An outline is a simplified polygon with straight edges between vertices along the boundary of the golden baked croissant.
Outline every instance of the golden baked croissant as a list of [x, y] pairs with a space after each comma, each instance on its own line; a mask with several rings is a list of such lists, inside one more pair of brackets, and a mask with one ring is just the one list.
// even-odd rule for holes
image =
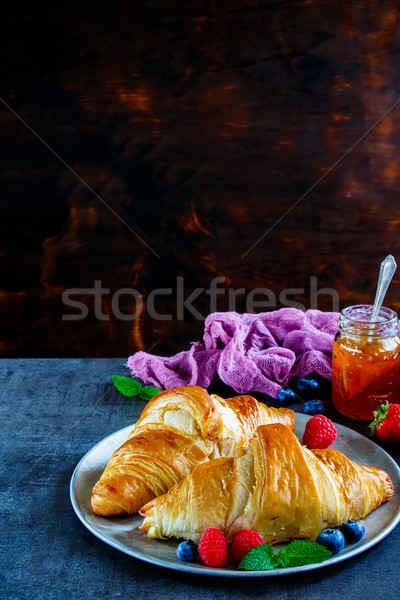
[[148, 532], [149, 537], [163, 538], [172, 537], [190, 539], [197, 543], [205, 530], [210, 526], [222, 530], [230, 542], [236, 532], [242, 529], [256, 530], [267, 544], [298, 538], [315, 540], [320, 531], [328, 527], [338, 526], [349, 520], [362, 518], [393, 495], [393, 487], [388, 475], [380, 469], [356, 464], [335, 449], [311, 450], [301, 445], [292, 431], [281, 424], [260, 426], [249, 446], [240, 450], [234, 457], [217, 459], [198, 465], [191, 474], [173, 487], [164, 495], [153, 500], [140, 509], [140, 514], [145, 517], [140, 529]]
[[279, 421], [293, 429], [295, 423], [294, 412], [289, 409], [268, 407], [249, 396], [240, 396], [226, 400], [215, 395], [209, 395], [207, 391], [197, 386], [187, 386], [163, 391], [152, 399], [146, 406], [128, 439], [112, 456], [103, 474], [94, 487], [91, 502], [95, 513], [104, 516], [136, 513], [145, 503], [162, 494], [187, 475], [201, 462], [221, 456], [231, 456], [241, 447], [247, 445], [259, 425]]

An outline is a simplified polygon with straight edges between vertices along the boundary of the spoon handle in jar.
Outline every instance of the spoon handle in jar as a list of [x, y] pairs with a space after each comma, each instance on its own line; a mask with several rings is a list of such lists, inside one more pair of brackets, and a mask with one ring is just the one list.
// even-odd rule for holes
[[383, 302], [385, 296], [389, 285], [391, 281], [395, 271], [397, 267], [394, 257], [392, 255], [388, 255], [381, 263], [374, 305], [371, 317], [371, 322], [376, 322], [378, 318]]

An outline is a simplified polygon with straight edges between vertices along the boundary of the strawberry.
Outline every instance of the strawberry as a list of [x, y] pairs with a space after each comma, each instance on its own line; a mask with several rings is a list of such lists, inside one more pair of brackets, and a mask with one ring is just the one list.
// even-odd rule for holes
[[375, 420], [369, 424], [370, 431], [370, 435], [381, 441], [390, 442], [400, 442], [400, 404], [390, 404], [388, 402], [379, 406], [378, 410], [373, 412]]
[[307, 446], [311, 449], [321, 449], [326, 448], [333, 443], [337, 435], [337, 430], [330, 419], [323, 415], [320, 414], [313, 417], [307, 421], [303, 437], [303, 444]]
[[252, 530], [240, 530], [234, 537], [232, 541], [231, 549], [232, 557], [233, 561], [238, 564], [245, 555], [256, 546], [263, 544], [263, 540], [261, 536], [256, 532]]
[[228, 557], [228, 548], [226, 538], [221, 530], [214, 528], [209, 528], [203, 533], [198, 546], [198, 553], [203, 563], [208, 566], [215, 567], [221, 567], [226, 564]]

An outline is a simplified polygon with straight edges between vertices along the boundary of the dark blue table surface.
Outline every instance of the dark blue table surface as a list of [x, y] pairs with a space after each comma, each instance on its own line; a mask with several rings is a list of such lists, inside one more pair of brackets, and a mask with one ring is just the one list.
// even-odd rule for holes
[[[1, 541], [0, 550], [0, 598], [13, 600], [34, 599], [41, 600], [142, 598], [205, 599], [255, 598], [285, 599], [304, 598], [308, 600], [352, 598], [398, 600], [399, 594], [400, 526], [372, 549], [337, 565], [294, 576], [238, 580], [187, 575], [147, 564], [126, 555], [100, 541], [84, 528], [71, 507], [69, 496], [70, 477], [80, 458], [95, 444], [109, 434], [135, 421], [143, 408], [144, 402], [127, 399], [118, 393], [111, 382], [111, 374], [127, 375], [123, 359], [3, 359], [0, 363], [0, 443], [1, 447], [0, 486]], [[365, 425], [331, 414], [333, 419], [366, 434]], [[387, 446], [386, 450], [399, 462], [399, 448]]]

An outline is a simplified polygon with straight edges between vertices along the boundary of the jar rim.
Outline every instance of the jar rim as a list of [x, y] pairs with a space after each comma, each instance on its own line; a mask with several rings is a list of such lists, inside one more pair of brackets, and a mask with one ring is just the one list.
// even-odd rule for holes
[[[378, 320], [374, 321], [367, 317], [368, 314], [372, 316], [373, 309], [373, 305], [365, 304], [360, 304], [358, 305], [353, 305], [345, 308], [341, 311], [341, 315], [353, 323], [368, 324], [369, 326], [380, 325], [387, 323], [393, 320], [397, 320], [398, 316], [396, 312], [388, 307], [382, 306], [379, 312], [379, 316], [383, 317]], [[359, 311], [359, 315], [352, 315], [350, 311]], [[360, 313], [364, 312], [365, 318], [360, 318]]]
[[386, 307], [381, 308], [379, 314], [380, 321], [370, 321], [373, 310], [373, 305], [355, 305], [343, 309], [340, 315], [338, 326], [340, 331], [348, 335], [353, 335], [359, 337], [377, 338], [382, 337], [386, 338], [398, 334], [398, 316], [396, 312]]

